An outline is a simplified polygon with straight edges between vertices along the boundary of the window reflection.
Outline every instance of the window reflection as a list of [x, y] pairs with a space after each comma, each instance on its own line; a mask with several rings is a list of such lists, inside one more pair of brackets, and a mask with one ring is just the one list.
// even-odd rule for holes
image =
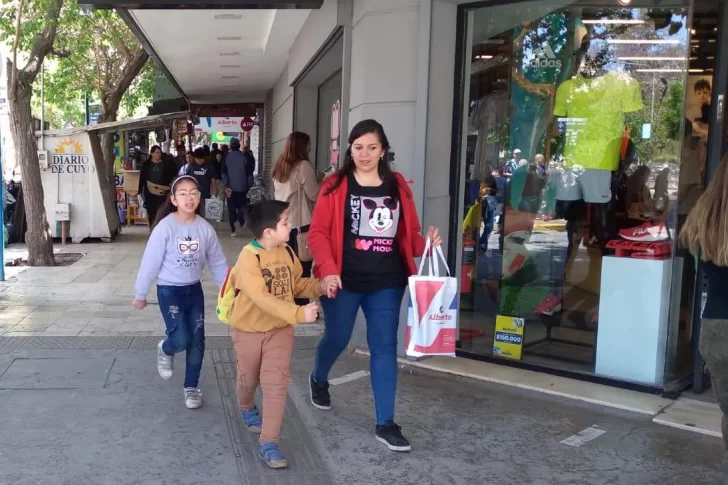
[[[710, 90], [691, 63], [696, 51], [687, 8], [592, 8], [578, 2], [540, 1], [480, 8], [468, 12], [469, 37], [465, 67], [466, 90], [463, 163], [465, 175], [462, 211], [463, 270], [460, 335], [463, 350], [496, 356], [502, 350], [493, 342], [497, 315], [524, 318], [525, 330], [522, 358], [540, 364], [651, 384], [663, 384], [670, 301], [660, 302], [660, 295], [670, 292], [672, 277], [683, 278], [682, 267], [692, 266], [686, 255], [675, 251], [673, 240], [678, 224], [702, 189]], [[662, 346], [650, 366], [663, 368], [642, 375], [621, 375], [617, 364], [601, 362], [617, 346], [618, 334], [612, 334], [640, 313], [604, 304], [627, 301], [622, 292], [643, 281], [642, 291], [659, 296], [648, 301], [655, 331], [645, 337], [645, 345]], [[632, 307], [642, 305], [639, 293], [631, 301]], [[711, 78], [706, 64], [700, 73], [707, 80]], [[686, 316], [674, 326], [689, 327]]]

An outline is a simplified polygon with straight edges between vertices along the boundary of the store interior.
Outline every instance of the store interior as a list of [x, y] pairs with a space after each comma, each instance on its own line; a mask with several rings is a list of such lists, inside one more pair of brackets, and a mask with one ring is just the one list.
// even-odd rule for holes
[[683, 379], [692, 372], [692, 323], [696, 261], [674, 243], [683, 221], [703, 187], [719, 18], [717, 2], [660, 8], [650, 1], [624, 8], [613, 2], [575, 2], [533, 1], [471, 9], [466, 14], [464, 120], [460, 172], [462, 237], [460, 352], [472, 356], [512, 358], [499, 343], [498, 316], [515, 317], [523, 321], [522, 347], [515, 359], [529, 364], [658, 387]]

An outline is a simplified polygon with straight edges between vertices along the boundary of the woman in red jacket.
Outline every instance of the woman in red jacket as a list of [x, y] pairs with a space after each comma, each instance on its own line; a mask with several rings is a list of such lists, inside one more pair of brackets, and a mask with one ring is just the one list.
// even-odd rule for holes
[[[328, 382], [329, 372], [338, 357], [349, 344], [359, 307], [363, 310], [367, 323], [367, 339], [371, 357], [370, 366], [376, 413], [376, 438], [394, 451], [408, 451], [412, 448], [394, 420], [395, 397], [397, 381], [397, 335], [401, 304], [409, 276], [417, 273], [414, 258], [422, 254], [425, 246], [412, 193], [403, 176], [391, 170], [388, 160], [389, 143], [381, 125], [372, 119], [358, 122], [351, 132], [345, 162], [338, 172], [324, 181], [313, 215], [309, 235], [309, 244], [315, 260], [314, 275], [323, 278], [337, 278], [340, 288], [334, 298], [321, 298], [325, 321], [325, 332], [317, 350], [315, 366], [310, 378], [310, 395], [312, 404], [319, 409], [328, 410], [331, 406]], [[430, 227], [428, 236], [436, 246], [441, 243], [438, 229]]]

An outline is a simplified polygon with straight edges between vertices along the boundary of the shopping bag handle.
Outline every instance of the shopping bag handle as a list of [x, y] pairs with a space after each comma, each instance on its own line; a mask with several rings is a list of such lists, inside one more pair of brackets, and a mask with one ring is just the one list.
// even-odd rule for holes
[[432, 258], [427, 256], [430, 252], [431, 246], [431, 240], [427, 237], [423, 255], [422, 253], [420, 264], [418, 270], [418, 276], [422, 276], [424, 268], [425, 261], [429, 259], [429, 275], [433, 275], [433, 267]]
[[427, 237], [424, 251], [423, 253], [418, 271], [419, 276], [423, 275], [425, 260], [428, 260], [429, 271], [428, 275], [438, 277], [440, 276], [440, 270], [439, 263], [442, 262], [448, 277], [451, 276], [450, 270], [441, 247], [441, 245], [435, 246], [434, 249], [430, 238]]

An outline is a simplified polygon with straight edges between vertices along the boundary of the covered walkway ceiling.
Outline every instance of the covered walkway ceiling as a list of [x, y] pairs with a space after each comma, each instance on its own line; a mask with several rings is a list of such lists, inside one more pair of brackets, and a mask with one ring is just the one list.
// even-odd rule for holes
[[81, 4], [101, 9], [115, 8], [169, 79], [192, 104], [262, 103], [267, 92], [276, 82], [286, 64], [289, 51], [312, 8], [319, 8], [324, 0], [305, 0], [298, 2], [291, 0], [241, 0], [237, 1], [201, 0], [189, 4], [170, 0], [80, 0]]

